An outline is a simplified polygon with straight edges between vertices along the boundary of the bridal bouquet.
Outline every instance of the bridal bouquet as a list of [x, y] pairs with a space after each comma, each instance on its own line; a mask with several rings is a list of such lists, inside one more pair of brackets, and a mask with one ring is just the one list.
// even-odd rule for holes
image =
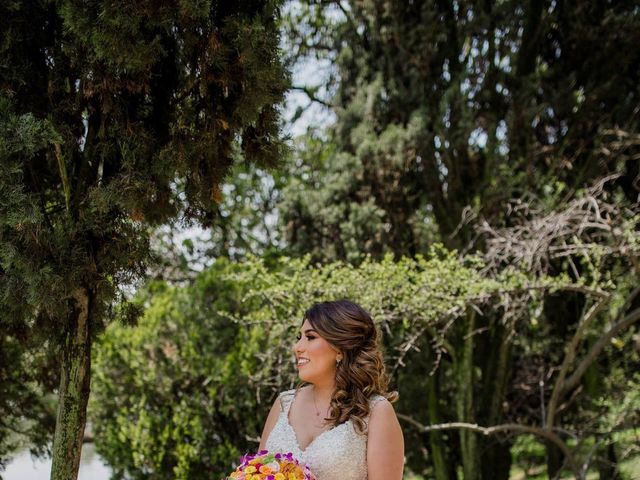
[[316, 480], [316, 478], [306, 464], [302, 465], [298, 460], [293, 457], [292, 453], [270, 453], [266, 450], [262, 450], [256, 454], [246, 455], [241, 458], [241, 464], [225, 480]]

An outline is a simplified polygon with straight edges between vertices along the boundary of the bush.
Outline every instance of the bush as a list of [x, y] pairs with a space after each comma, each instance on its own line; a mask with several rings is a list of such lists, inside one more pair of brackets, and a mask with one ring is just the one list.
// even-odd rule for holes
[[250, 448], [250, 442], [243, 433], [256, 430], [260, 421], [247, 413], [258, 410], [254, 395], [246, 391], [247, 377], [255, 366], [253, 352], [256, 330], [247, 329], [219, 312], [236, 311], [241, 307], [239, 293], [233, 282], [224, 279], [237, 267], [221, 259], [200, 276], [194, 284], [184, 288], [155, 285], [139, 296], [138, 301], [148, 303], [144, 316], [136, 327], [115, 324], [109, 327], [96, 346], [95, 371], [90, 409], [94, 424], [97, 450], [112, 466], [117, 477], [146, 478], [151, 474], [156, 478], [208, 478], [229, 464], [229, 459]]

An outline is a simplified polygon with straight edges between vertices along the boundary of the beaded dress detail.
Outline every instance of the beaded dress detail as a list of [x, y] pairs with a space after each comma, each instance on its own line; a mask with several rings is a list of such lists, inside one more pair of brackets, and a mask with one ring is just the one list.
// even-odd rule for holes
[[[265, 449], [272, 453], [280, 452], [285, 453], [290, 452], [302, 463], [306, 463], [319, 480], [367, 480], [367, 473], [366, 453], [367, 449], [367, 435], [359, 434], [355, 429], [353, 423], [349, 420], [318, 435], [303, 451], [300, 447], [295, 432], [289, 421], [289, 410], [295, 395], [295, 389], [280, 393], [281, 412], [278, 419], [269, 436], [265, 445]], [[369, 400], [370, 410], [376, 402], [384, 398], [380, 395], [375, 395]], [[368, 425], [369, 416], [363, 418]]]

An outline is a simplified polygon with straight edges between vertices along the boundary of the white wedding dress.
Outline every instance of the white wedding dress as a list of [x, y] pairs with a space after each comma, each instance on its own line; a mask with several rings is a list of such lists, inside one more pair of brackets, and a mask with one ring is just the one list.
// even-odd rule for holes
[[[306, 463], [319, 480], [367, 480], [367, 463], [366, 459], [367, 445], [367, 435], [357, 434], [351, 419], [320, 434], [303, 451], [300, 447], [295, 432], [289, 421], [289, 410], [295, 394], [295, 389], [280, 393], [281, 410], [279, 417], [266, 442], [265, 449], [272, 453], [285, 453], [290, 452], [302, 463]], [[385, 398], [380, 395], [375, 395], [369, 401], [370, 409], [379, 400]], [[368, 425], [369, 416], [363, 418]]]

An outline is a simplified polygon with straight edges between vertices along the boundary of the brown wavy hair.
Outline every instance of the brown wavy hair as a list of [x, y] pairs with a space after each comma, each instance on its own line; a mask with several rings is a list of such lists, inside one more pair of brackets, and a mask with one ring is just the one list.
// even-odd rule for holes
[[[360, 435], [367, 433], [367, 425], [364, 419], [370, 414], [369, 401], [373, 395], [381, 395], [394, 404], [400, 395], [396, 391], [388, 392], [389, 378], [386, 372], [381, 349], [381, 335], [369, 313], [359, 305], [348, 300], [340, 300], [317, 303], [306, 311], [302, 323], [306, 319], [319, 334], [336, 349], [342, 353], [342, 359], [336, 368], [336, 387], [330, 403], [330, 416], [324, 420], [336, 427], [350, 418]], [[306, 382], [302, 382], [296, 389], [300, 389]]]

